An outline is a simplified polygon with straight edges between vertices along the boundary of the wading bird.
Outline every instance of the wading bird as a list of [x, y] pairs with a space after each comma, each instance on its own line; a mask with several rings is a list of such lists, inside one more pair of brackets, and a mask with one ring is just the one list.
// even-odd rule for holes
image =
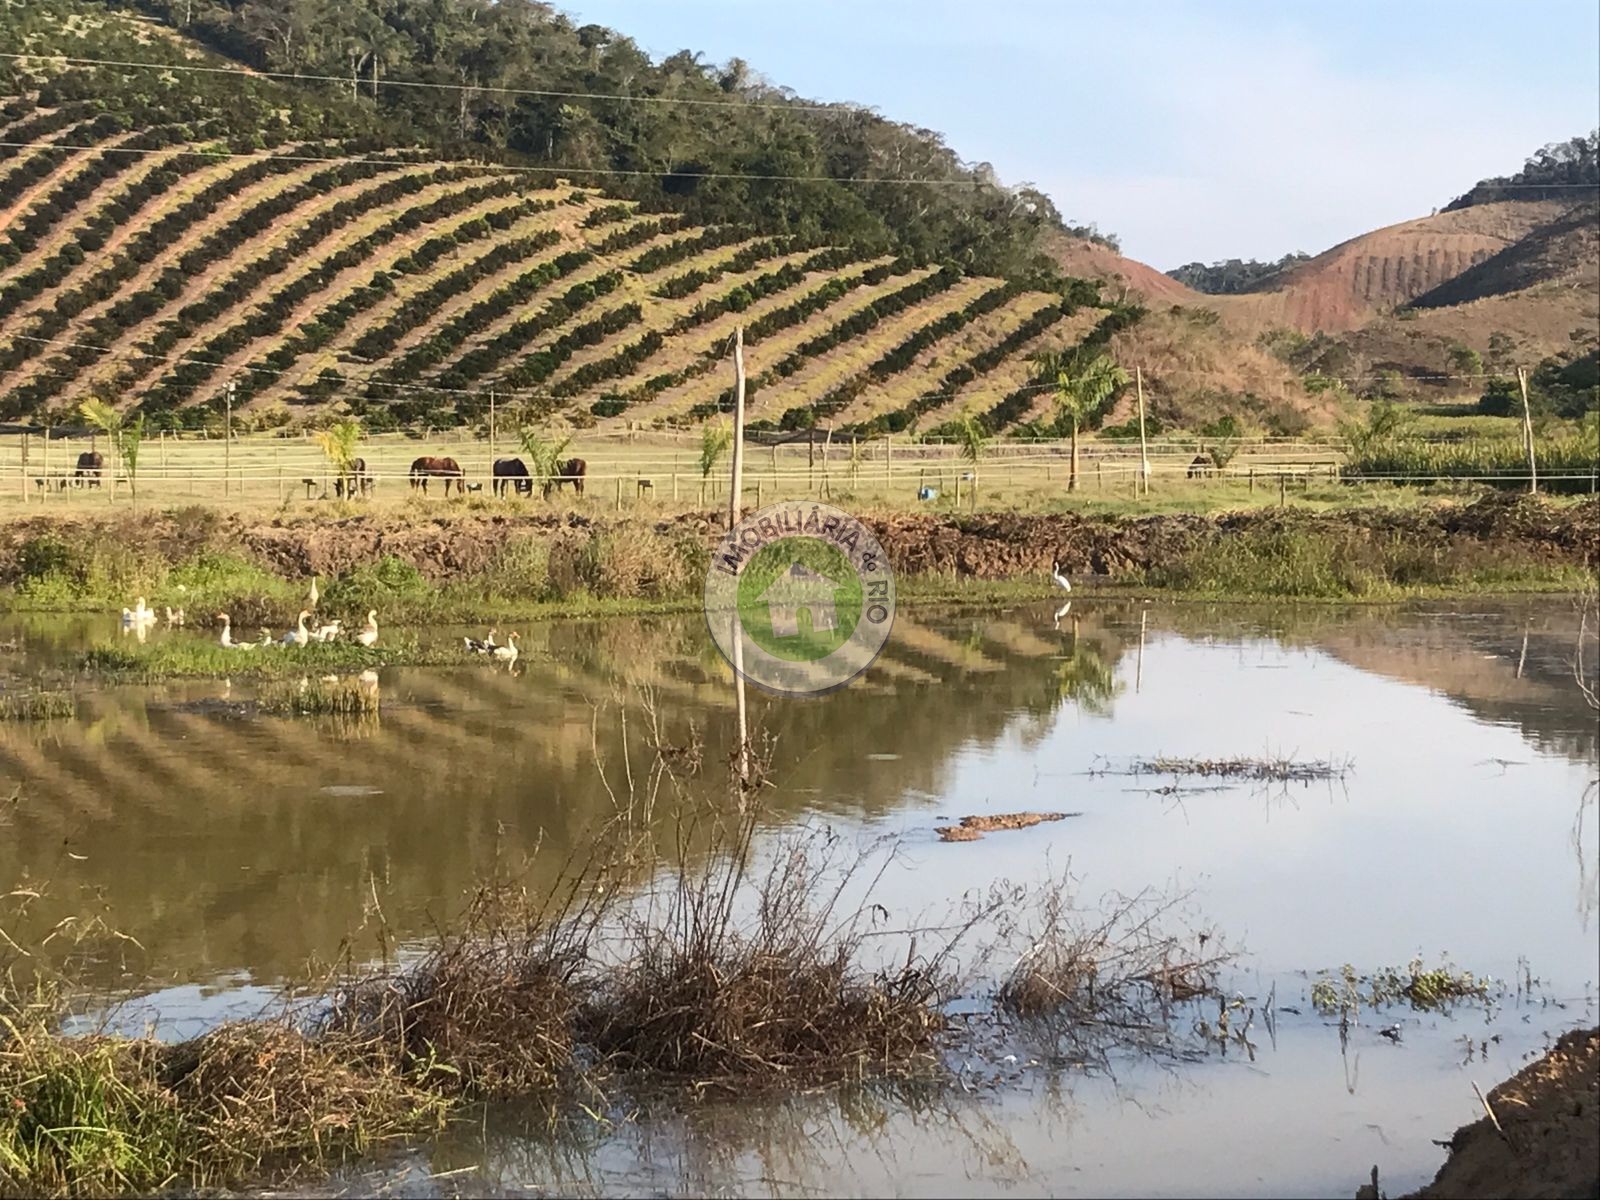
[[1072, 586], [1070, 581], [1065, 574], [1063, 574], [1058, 560], [1053, 560], [1051, 576], [1054, 583], [1059, 587], [1068, 592], [1072, 592]]

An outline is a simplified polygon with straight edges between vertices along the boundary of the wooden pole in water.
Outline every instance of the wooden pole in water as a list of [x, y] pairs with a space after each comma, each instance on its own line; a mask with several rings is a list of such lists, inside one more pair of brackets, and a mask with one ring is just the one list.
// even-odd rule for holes
[[[742, 478], [746, 385], [743, 345], [743, 325], [736, 328], [734, 348], [734, 432], [729, 503], [729, 536], [739, 521]], [[748, 780], [748, 722], [742, 647], [743, 632], [736, 609], [726, 617], [730, 621], [736, 693], [737, 731], [737, 767], [741, 790]]]
[[1136, 383], [1139, 431], [1141, 454], [1141, 476], [1144, 494], [1148, 496], [1150, 477], [1150, 466], [1147, 449], [1145, 418], [1145, 405], [1142, 381], [1142, 366], [1136, 366]]
[[1518, 367], [1518, 378], [1524, 415], [1524, 435], [1528, 461], [1530, 495], [1538, 492], [1533, 430], [1531, 422], [1531, 411], [1529, 401], [1527, 373], [1525, 368]]

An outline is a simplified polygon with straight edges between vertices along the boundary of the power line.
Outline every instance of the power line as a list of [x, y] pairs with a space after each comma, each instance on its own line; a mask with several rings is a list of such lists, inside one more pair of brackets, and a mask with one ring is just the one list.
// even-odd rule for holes
[[[561, 99], [588, 99], [653, 104], [673, 104], [709, 108], [773, 110], [787, 112], [817, 112], [836, 115], [877, 115], [868, 108], [847, 103], [831, 104], [661, 96], [509, 87], [504, 86], [380, 78], [377, 86], [473, 92]], [[71, 65], [145, 69], [233, 76], [242, 79], [268, 79], [367, 87], [374, 81], [351, 77], [181, 64], [83, 58], [54, 54], [0, 53], [0, 59], [36, 61], [47, 60]]]
[[[903, 177], [862, 177], [721, 172], [683, 172], [610, 168], [592, 168], [563, 166], [543, 167], [458, 160], [408, 159], [407, 164], [423, 167], [446, 167], [508, 173], [543, 174], [560, 176], [585, 175], [617, 177], [695, 180], [743, 180], [773, 182], [832, 183], [950, 187], [978, 187], [987, 186], [979, 179], [919, 179]], [[70, 145], [59, 143], [0, 141], [0, 147], [41, 153], [53, 150], [93, 151], [130, 154], [171, 153], [214, 160], [243, 159], [247, 160], [341, 164], [371, 164], [392, 165], [395, 159], [248, 153], [217, 150], [172, 151], [167, 148], [128, 148], [103, 145]]]

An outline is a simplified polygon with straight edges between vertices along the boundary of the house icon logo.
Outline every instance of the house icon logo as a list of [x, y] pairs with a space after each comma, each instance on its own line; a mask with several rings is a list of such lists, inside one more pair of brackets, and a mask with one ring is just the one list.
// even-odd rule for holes
[[767, 605], [769, 624], [775, 638], [793, 638], [801, 635], [802, 616], [812, 631], [832, 631], [836, 629], [835, 599], [838, 587], [832, 580], [796, 561], [761, 593], [761, 600]]
[[888, 638], [894, 610], [894, 580], [885, 555], [869, 528], [846, 513], [826, 505], [791, 500], [760, 510], [734, 527], [716, 546], [706, 578], [705, 607], [710, 633], [727, 661], [749, 681], [775, 694], [816, 695], [844, 686], [868, 667]]

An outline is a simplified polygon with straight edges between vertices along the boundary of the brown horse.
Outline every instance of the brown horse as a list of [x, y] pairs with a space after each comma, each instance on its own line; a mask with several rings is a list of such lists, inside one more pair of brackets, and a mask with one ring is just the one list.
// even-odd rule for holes
[[364, 496], [370, 493], [373, 483], [364, 458], [358, 457], [351, 462], [351, 473], [348, 477], [342, 476], [335, 480], [335, 495], [342, 498], [346, 496], [353, 498], [358, 495]]
[[544, 481], [542, 491], [543, 497], [548, 499], [553, 489], [564, 484], [571, 484], [580, 498], [584, 493], [584, 478], [588, 467], [584, 459], [574, 457], [558, 465], [556, 475]]
[[79, 454], [74, 473], [74, 486], [100, 487], [104, 464], [103, 455], [97, 451], [86, 451]]
[[442, 477], [444, 481], [444, 493], [448, 497], [453, 482], [460, 494], [464, 495], [465, 489], [464, 471], [454, 458], [446, 457], [425, 456], [415, 459], [409, 470], [410, 486], [414, 489], [420, 487], [426, 495], [429, 477]]

